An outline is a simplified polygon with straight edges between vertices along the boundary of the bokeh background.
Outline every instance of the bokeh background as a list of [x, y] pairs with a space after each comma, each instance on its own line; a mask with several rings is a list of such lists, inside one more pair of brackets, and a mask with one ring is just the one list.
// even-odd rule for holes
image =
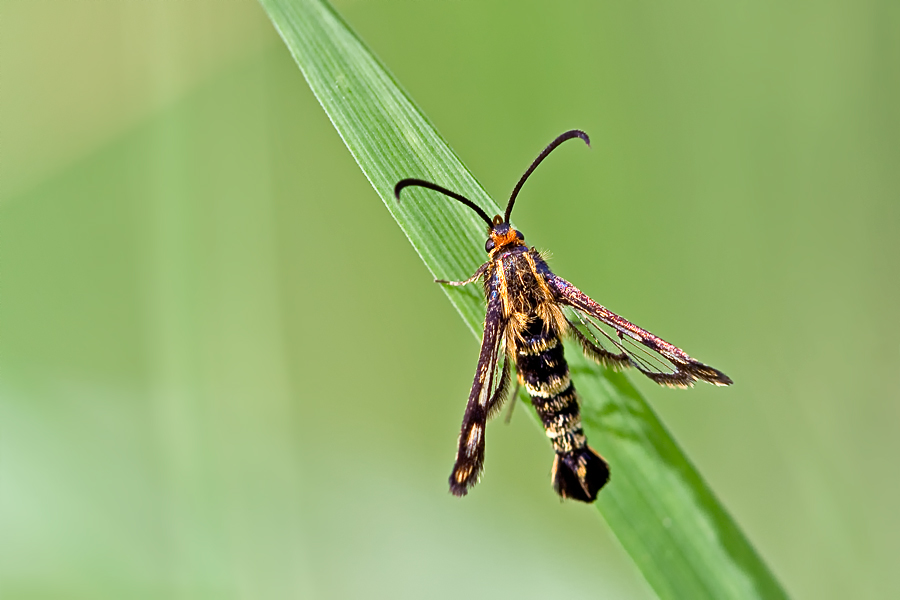
[[[250, 1], [80, 2], [6, 0], [0, 18], [0, 578], [3, 598], [519, 598], [653, 597], [594, 510], [558, 500], [549, 485], [550, 448], [526, 413], [491, 425], [486, 476], [464, 501], [447, 494], [446, 481], [478, 347], [359, 171], [257, 4]], [[595, 2], [340, 0], [335, 5], [401, 82], [492, 195], [502, 200], [536, 153], [560, 131], [579, 126], [592, 135], [593, 151], [566, 152], [545, 163], [519, 198], [516, 220], [532, 244], [553, 250], [552, 267], [596, 299], [728, 373], [737, 383], [730, 389], [667, 390], [635, 380], [784, 585], [797, 598], [884, 598], [900, 596], [900, 481], [900, 33], [900, 5], [890, 1], [712, 3]]]

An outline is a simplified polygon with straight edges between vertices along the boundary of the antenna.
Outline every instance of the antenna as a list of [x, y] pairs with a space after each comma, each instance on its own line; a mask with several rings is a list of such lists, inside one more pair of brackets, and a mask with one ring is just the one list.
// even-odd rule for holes
[[584, 132], [580, 130], [570, 130], [560, 135], [547, 146], [533, 162], [521, 178], [513, 190], [504, 214], [504, 222], [508, 224], [516, 197], [527, 179], [534, 171], [537, 167], [553, 150], [566, 141], [577, 137], [581, 139], [590, 147], [590, 143], [589, 136]]
[[400, 180], [395, 186], [394, 194], [399, 203], [400, 199], [400, 193], [405, 187], [413, 186], [424, 187], [441, 193], [457, 200], [472, 209], [485, 221], [489, 228], [493, 227], [492, 221], [485, 211], [468, 199], [461, 195], [446, 189], [438, 185], [424, 180], [412, 178]]

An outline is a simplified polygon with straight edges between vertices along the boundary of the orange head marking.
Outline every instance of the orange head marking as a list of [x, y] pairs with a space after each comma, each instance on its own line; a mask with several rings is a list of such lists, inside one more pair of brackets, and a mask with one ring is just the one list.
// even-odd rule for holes
[[524, 239], [523, 234], [515, 229], [506, 222], [499, 215], [494, 218], [490, 232], [489, 237], [486, 242], [485, 249], [487, 252], [498, 251], [502, 249], [519, 245], [523, 245]]

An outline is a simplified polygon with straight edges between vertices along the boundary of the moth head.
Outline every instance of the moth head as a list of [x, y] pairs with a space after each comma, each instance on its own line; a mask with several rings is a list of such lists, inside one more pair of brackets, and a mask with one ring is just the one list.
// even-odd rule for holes
[[520, 245], [524, 245], [524, 235], [509, 224], [503, 220], [502, 216], [498, 215], [493, 218], [492, 226], [485, 244], [485, 251], [489, 253], [493, 251], [498, 251]]
[[537, 167], [554, 149], [567, 140], [575, 138], [581, 139], [590, 147], [590, 142], [587, 134], [579, 130], [570, 130], [560, 135], [544, 149], [522, 176], [512, 192], [503, 216], [498, 215], [491, 219], [485, 211], [469, 199], [457, 193], [436, 184], [420, 179], [403, 179], [395, 185], [394, 192], [396, 199], [400, 201], [400, 192], [406, 187], [413, 186], [424, 187], [441, 193], [456, 200], [470, 208], [488, 225], [489, 235], [485, 245], [485, 251], [491, 252], [518, 245], [524, 245], [524, 236], [510, 225], [510, 216], [517, 196], [528, 177]]

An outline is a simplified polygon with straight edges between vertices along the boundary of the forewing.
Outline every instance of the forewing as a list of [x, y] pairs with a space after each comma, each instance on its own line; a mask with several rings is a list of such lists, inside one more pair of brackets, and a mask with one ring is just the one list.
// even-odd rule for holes
[[455, 464], [449, 480], [451, 492], [458, 496], [465, 495], [477, 481], [483, 466], [485, 442], [484, 437], [487, 418], [501, 405], [505, 395], [509, 379], [509, 367], [505, 359], [500, 364], [506, 320], [503, 316], [502, 303], [499, 289], [493, 288], [489, 294], [481, 350], [460, 433]]
[[630, 322], [600, 305], [567, 281], [550, 273], [547, 277], [548, 285], [554, 290], [560, 303], [571, 308], [574, 316], [569, 319], [573, 335], [581, 344], [587, 356], [602, 364], [615, 368], [633, 366], [659, 384], [677, 387], [689, 387], [697, 380], [706, 381], [715, 385], [729, 385], [733, 382], [723, 373], [692, 358], [682, 350]]

